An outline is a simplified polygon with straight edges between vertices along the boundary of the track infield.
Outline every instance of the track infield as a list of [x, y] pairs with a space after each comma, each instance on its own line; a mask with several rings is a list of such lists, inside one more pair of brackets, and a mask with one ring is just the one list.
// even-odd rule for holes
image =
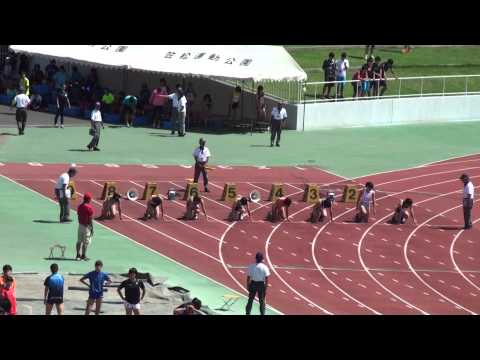
[[[206, 200], [208, 218], [192, 222], [180, 220], [186, 204], [180, 199], [166, 203], [166, 221], [139, 221], [145, 210], [145, 202], [122, 201], [125, 220], [102, 221], [103, 225], [154, 251], [167, 257], [245, 296], [245, 270], [257, 251], [262, 251], [272, 272], [271, 283], [266, 302], [279, 312], [286, 314], [476, 314], [480, 312], [480, 257], [476, 256], [480, 246], [479, 230], [462, 231], [461, 184], [457, 177], [464, 172], [469, 173], [475, 183], [480, 176], [480, 155], [473, 155], [413, 168], [349, 179], [312, 167], [217, 167], [211, 174], [211, 193], [202, 195]], [[169, 188], [183, 189], [193, 170], [187, 166], [93, 165], [79, 164], [79, 173], [74, 179], [79, 193], [92, 192], [95, 198], [94, 206], [99, 214], [101, 204], [100, 195], [105, 181], [115, 181], [121, 194], [133, 187], [142, 190], [146, 181], [157, 182], [160, 194], [166, 194]], [[305, 222], [310, 213], [310, 206], [302, 200], [304, 183], [316, 183], [339, 194], [346, 183], [363, 183], [368, 180], [374, 182], [377, 192], [377, 212], [368, 225], [351, 223], [354, 212], [353, 205], [337, 202], [334, 208], [336, 222], [315, 224]], [[230, 204], [220, 201], [223, 185], [228, 182], [236, 183], [238, 192], [245, 195], [256, 189], [266, 198], [273, 182], [281, 182], [285, 193], [295, 199], [291, 209], [292, 222], [271, 223], [264, 221], [271, 204], [265, 200], [252, 205], [254, 221], [227, 222]], [[66, 169], [67, 164], [23, 164], [8, 163], [0, 165], [0, 173], [3, 177], [28, 188], [53, 200], [53, 187], [58, 175]], [[413, 197], [418, 226], [409, 225], [395, 226], [387, 223], [399, 199]], [[95, 238], [89, 254], [95, 258]], [[474, 217], [479, 207], [475, 201]], [[56, 222], [56, 217], [43, 220]]]

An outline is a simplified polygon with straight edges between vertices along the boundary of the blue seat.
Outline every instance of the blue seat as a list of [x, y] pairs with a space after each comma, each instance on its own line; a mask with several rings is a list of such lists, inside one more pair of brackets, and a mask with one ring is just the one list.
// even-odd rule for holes
[[13, 99], [13, 97], [11, 96], [4, 95], [0, 95], [0, 104], [7, 105], [11, 105], [11, 103]]
[[103, 121], [103, 122], [113, 124], [120, 124], [120, 117], [118, 114], [104, 113], [103, 115], [102, 113]]
[[143, 116], [136, 116], [133, 122], [134, 126], [146, 126], [148, 121], [147, 117]]
[[78, 107], [73, 106], [70, 108], [66, 108], [64, 112], [65, 116], [76, 117], [81, 117], [81, 109]]
[[42, 97], [50, 93], [49, 88], [47, 84], [39, 84], [32, 86], [32, 88], [33, 92], [40, 94]]

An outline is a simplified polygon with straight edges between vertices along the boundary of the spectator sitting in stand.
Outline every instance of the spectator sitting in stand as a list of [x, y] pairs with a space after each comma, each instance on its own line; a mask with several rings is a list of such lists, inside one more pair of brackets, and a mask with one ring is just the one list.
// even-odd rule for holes
[[66, 68], [62, 65], [59, 70], [53, 77], [55, 89], [63, 89], [67, 81], [67, 75], [65, 69]]
[[121, 109], [122, 103], [126, 95], [125, 92], [121, 91], [119, 91], [115, 97], [112, 108], [113, 113], [117, 114], [120, 113]]
[[210, 119], [212, 109], [213, 107], [213, 103], [212, 98], [210, 94], [205, 94], [203, 98], [202, 104], [202, 108], [201, 119], [203, 123], [204, 128], [207, 128], [208, 122], [209, 117]]
[[89, 89], [93, 89], [98, 82], [98, 76], [96, 68], [91, 68], [89, 75], [87, 77], [86, 81], [86, 85]]
[[112, 111], [112, 106], [114, 102], [115, 98], [112, 92], [107, 87], [101, 100], [102, 104], [103, 111], [106, 113], [111, 113]]
[[45, 78], [45, 77], [41, 69], [39, 64], [35, 64], [31, 75], [30, 76], [30, 80], [31, 78], [32, 85], [37, 85], [42, 84]]
[[71, 85], [70, 90], [70, 98], [71, 104], [76, 105], [78, 106], [80, 103], [82, 99], [82, 88], [80, 83], [76, 81]]
[[194, 116], [193, 107], [195, 102], [196, 96], [195, 90], [194, 90], [192, 82], [188, 82], [187, 87], [185, 91], [185, 96], [187, 100], [188, 105], [189, 104], [187, 112], [187, 118], [189, 126], [195, 121]]
[[147, 84], [143, 83], [139, 94], [138, 103], [138, 108], [139, 112], [141, 115], [145, 113], [145, 107], [148, 106], [150, 98], [150, 91]]
[[27, 73], [29, 72], [29, 63], [30, 63], [28, 58], [27, 55], [23, 54], [21, 55], [20, 56], [19, 74], [20, 73], [24, 72]]
[[45, 71], [47, 78], [48, 81], [53, 81], [53, 78], [56, 73], [57, 73], [58, 69], [57, 65], [55, 60], [51, 60], [51, 62], [46, 66]]
[[43, 105], [42, 102], [42, 96], [33, 90], [32, 91], [32, 95], [30, 99], [31, 100], [30, 104], [30, 108], [35, 111], [40, 111]]
[[81, 83], [83, 81], [83, 77], [79, 71], [78, 70], [77, 66], [73, 66], [72, 69], [72, 73], [70, 77], [70, 80], [72, 83], [77, 82]]

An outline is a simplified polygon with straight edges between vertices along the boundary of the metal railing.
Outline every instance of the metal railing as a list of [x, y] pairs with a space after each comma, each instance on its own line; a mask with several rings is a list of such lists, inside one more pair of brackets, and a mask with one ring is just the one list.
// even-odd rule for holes
[[[463, 95], [469, 95], [480, 94], [480, 75], [447, 75], [443, 76], [407, 77], [392, 78], [388, 79], [332, 81], [326, 82], [308, 82], [303, 85], [303, 102], [308, 103], [373, 99], [438, 96]], [[344, 88], [342, 97], [340, 89], [342, 84]], [[328, 90], [330, 86], [330, 96], [326, 97]], [[385, 91], [383, 89], [386, 84]]]

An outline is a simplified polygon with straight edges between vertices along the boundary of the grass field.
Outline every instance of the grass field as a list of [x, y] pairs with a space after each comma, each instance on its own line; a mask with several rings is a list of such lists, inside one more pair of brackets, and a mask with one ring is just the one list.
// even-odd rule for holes
[[[480, 74], [480, 46], [467, 46], [463, 47], [415, 47], [410, 54], [402, 54], [399, 48], [376, 48], [373, 55], [382, 57], [382, 61], [390, 58], [394, 60], [394, 71], [398, 77], [436, 76], [445, 75], [465, 75]], [[299, 64], [307, 73], [309, 82], [324, 81], [324, 76], [321, 67], [323, 60], [328, 57], [328, 52], [333, 51], [339, 57], [342, 52], [348, 52], [351, 68], [346, 77], [351, 80], [352, 73], [364, 63], [364, 48], [336, 48], [332, 50], [324, 47], [301, 48], [285, 46]], [[465, 92], [466, 85], [464, 79], [450, 79], [445, 82], [445, 92]], [[444, 84], [442, 80], [428, 80], [423, 83], [423, 93], [433, 93], [442, 92]], [[405, 95], [420, 93], [421, 85], [419, 80], [412, 80], [407, 83], [402, 82], [401, 93]], [[468, 79], [468, 92], [480, 91], [480, 78]], [[399, 91], [399, 82], [392, 80], [389, 84], [389, 89], [386, 95], [396, 95]], [[351, 97], [353, 88], [349, 84], [346, 88], [345, 97]], [[306, 93], [312, 97], [315, 93], [315, 87], [309, 86]], [[317, 92], [322, 90], [319, 85]]]

